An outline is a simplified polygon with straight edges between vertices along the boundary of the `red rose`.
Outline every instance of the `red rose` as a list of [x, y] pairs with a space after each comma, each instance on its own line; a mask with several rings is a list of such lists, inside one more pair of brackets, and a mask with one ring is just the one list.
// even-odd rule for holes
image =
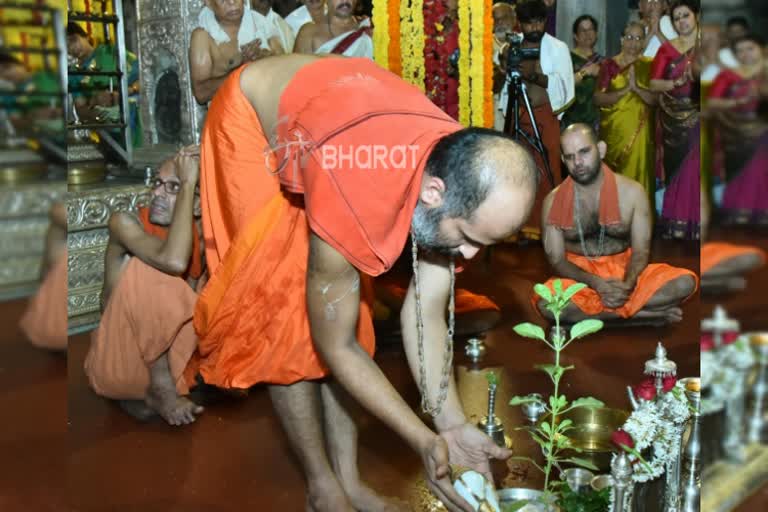
[[656, 396], [656, 389], [654, 384], [653, 379], [649, 378], [637, 385], [633, 387], [633, 392], [636, 397], [648, 401], [653, 400]]
[[612, 443], [618, 447], [622, 449], [625, 447], [634, 448], [634, 442], [630, 434], [620, 428], [612, 433], [611, 438]]
[[675, 386], [677, 381], [676, 377], [674, 376], [668, 376], [663, 379], [663, 392], [666, 393], [670, 392]]
[[712, 334], [702, 334], [700, 341], [700, 349], [703, 353], [714, 349], [714, 342]]
[[723, 345], [728, 345], [733, 343], [736, 342], [739, 337], [739, 333], [737, 332], [727, 332], [722, 334]]
[[[707, 351], [711, 350], [715, 348], [714, 337], [712, 333], [708, 332], [706, 333], [702, 333], [701, 338], [701, 351]], [[721, 334], [722, 344], [724, 345], [728, 345], [733, 343], [738, 340], [739, 336], [739, 332], [726, 332]]]

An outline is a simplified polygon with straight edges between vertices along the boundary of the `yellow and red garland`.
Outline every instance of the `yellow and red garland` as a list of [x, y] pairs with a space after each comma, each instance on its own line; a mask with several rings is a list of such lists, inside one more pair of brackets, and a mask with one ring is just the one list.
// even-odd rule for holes
[[[376, 62], [428, 93], [447, 71], [445, 64], [449, 48], [442, 48], [444, 28], [441, 23], [445, 10], [444, 5], [436, 6], [443, 0], [373, 0], [373, 20], [374, 58]], [[459, 121], [466, 126], [477, 126], [492, 127], [494, 116], [493, 94], [492, 31], [492, 0], [459, 0], [458, 18], [459, 38]]]

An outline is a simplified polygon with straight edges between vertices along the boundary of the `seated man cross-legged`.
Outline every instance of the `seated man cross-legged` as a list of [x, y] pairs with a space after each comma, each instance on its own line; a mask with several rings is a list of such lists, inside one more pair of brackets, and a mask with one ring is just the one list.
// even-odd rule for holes
[[97, 394], [120, 401], [126, 411], [142, 420], [156, 413], [172, 425], [191, 424], [204, 409], [184, 396], [194, 381], [196, 372], [189, 363], [198, 343], [192, 321], [197, 295], [194, 290], [203, 282], [203, 249], [199, 232], [199, 197], [196, 191], [199, 174], [199, 160], [197, 147], [187, 147], [160, 167], [154, 186], [150, 207], [139, 210], [140, 221], [126, 211], [113, 214], [109, 222], [109, 238], [105, 259], [105, 275], [102, 299], [103, 313], [99, 327], [93, 332], [91, 344], [85, 363], [85, 370], [91, 386]]
[[[573, 124], [564, 131], [561, 138], [562, 157], [571, 177], [546, 197], [542, 214], [545, 253], [556, 274], [562, 277], [564, 289], [575, 281], [587, 284], [589, 288], [576, 293], [561, 319], [568, 324], [590, 317], [595, 317], [610, 323], [625, 325], [630, 323], [660, 325], [680, 321], [682, 317], [681, 303], [697, 291], [698, 279], [694, 272], [664, 264], [649, 264], [652, 228], [649, 202], [642, 186], [629, 178], [616, 174], [601, 161], [607, 150], [605, 142], [599, 141], [593, 129], [585, 124]], [[551, 316], [544, 308], [538, 297], [533, 296], [533, 305], [546, 316]], [[552, 288], [552, 279], [547, 284]]]

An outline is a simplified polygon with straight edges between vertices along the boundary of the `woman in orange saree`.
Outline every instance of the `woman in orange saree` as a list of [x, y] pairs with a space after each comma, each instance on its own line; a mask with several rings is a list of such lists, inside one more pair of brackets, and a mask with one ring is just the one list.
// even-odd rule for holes
[[608, 148], [604, 161], [611, 169], [640, 183], [645, 189], [652, 206], [655, 192], [654, 171], [653, 117], [654, 96], [643, 84], [647, 85], [649, 67], [647, 62], [641, 62], [641, 54], [645, 37], [644, 28], [641, 24], [635, 22], [628, 25], [622, 38], [622, 52], [610, 59], [606, 59], [602, 62], [596, 91], [594, 96], [596, 105], [600, 106], [600, 138], [606, 142]]

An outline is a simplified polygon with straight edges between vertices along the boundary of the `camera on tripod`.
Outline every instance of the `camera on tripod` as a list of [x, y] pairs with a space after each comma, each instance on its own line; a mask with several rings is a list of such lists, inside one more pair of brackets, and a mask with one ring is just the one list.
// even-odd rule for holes
[[507, 72], [519, 71], [521, 65], [524, 60], [537, 60], [540, 55], [540, 48], [523, 48], [522, 45], [525, 36], [521, 33], [512, 32], [506, 34], [506, 40], [508, 44], [507, 57]]

